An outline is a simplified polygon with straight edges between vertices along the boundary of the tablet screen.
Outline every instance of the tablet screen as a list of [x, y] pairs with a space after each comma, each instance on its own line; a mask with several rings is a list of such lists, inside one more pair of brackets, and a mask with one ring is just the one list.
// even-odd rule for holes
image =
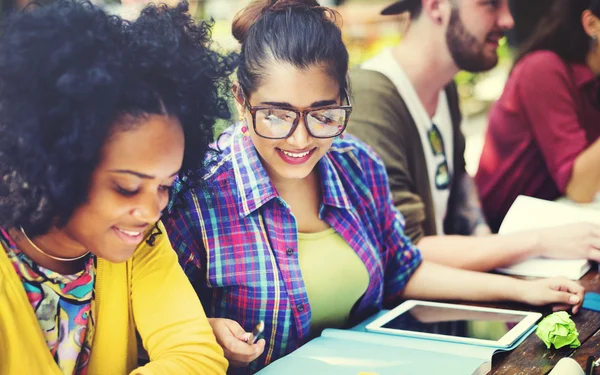
[[401, 330], [436, 334], [495, 341], [500, 339], [522, 320], [526, 317], [525, 315], [479, 311], [475, 311], [444, 307], [423, 305], [416, 305], [383, 325], [382, 328], [397, 329]]

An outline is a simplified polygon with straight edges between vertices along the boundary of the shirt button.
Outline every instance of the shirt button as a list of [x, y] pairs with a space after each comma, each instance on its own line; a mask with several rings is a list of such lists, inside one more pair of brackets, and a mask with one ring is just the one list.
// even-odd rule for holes
[[299, 304], [298, 306], [297, 304], [297, 308], [296, 306], [298, 312], [302, 312], [304, 311], [304, 307], [303, 304]]
[[294, 249], [292, 248], [287, 248], [286, 253], [288, 256], [292, 256], [294, 253]]

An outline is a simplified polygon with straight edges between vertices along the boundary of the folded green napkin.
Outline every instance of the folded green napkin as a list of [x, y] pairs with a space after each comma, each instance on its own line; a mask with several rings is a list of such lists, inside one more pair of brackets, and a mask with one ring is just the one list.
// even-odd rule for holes
[[552, 345], [557, 349], [568, 345], [571, 348], [578, 348], [581, 344], [578, 339], [578, 332], [575, 323], [570, 319], [570, 315], [566, 311], [561, 311], [549, 315], [542, 320], [538, 325], [536, 332], [536, 334], [546, 345], [549, 350]]

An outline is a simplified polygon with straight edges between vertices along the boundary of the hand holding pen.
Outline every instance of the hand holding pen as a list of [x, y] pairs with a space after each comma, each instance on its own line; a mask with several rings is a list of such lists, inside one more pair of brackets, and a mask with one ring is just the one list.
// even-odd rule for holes
[[248, 343], [253, 344], [258, 340], [259, 336], [263, 333], [264, 329], [264, 321], [261, 320], [255, 325], [253, 330], [247, 340]]
[[263, 353], [265, 346], [265, 339], [258, 339], [264, 328], [264, 323], [261, 321], [254, 325], [253, 332], [247, 332], [236, 322], [230, 319], [218, 318], [208, 318], [217, 339], [218, 344], [223, 348], [225, 356], [233, 367], [246, 367]]

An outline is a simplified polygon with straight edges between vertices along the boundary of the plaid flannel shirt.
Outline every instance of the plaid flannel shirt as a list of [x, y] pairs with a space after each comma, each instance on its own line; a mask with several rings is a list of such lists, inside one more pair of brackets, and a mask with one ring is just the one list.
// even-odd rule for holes
[[[230, 373], [252, 373], [297, 348], [309, 338], [311, 311], [298, 260], [297, 225], [288, 205], [280, 198], [260, 160], [252, 142], [243, 141], [238, 127], [227, 130], [219, 139], [220, 154], [208, 163], [201, 184], [185, 193], [183, 205], [174, 209], [165, 224], [174, 248], [178, 254], [180, 263], [197, 291], [208, 316], [233, 319], [250, 332], [257, 321], [264, 320], [266, 345], [265, 352], [246, 369], [230, 369]], [[393, 205], [384, 166], [378, 156], [365, 144], [350, 136], [334, 141], [332, 147], [318, 163], [323, 193], [319, 216], [339, 233], [364, 263], [369, 274], [369, 287], [351, 313], [351, 319], [356, 322], [380, 310], [384, 305], [391, 306], [398, 303], [408, 280], [421, 262], [421, 254], [403, 233], [404, 219]]]

